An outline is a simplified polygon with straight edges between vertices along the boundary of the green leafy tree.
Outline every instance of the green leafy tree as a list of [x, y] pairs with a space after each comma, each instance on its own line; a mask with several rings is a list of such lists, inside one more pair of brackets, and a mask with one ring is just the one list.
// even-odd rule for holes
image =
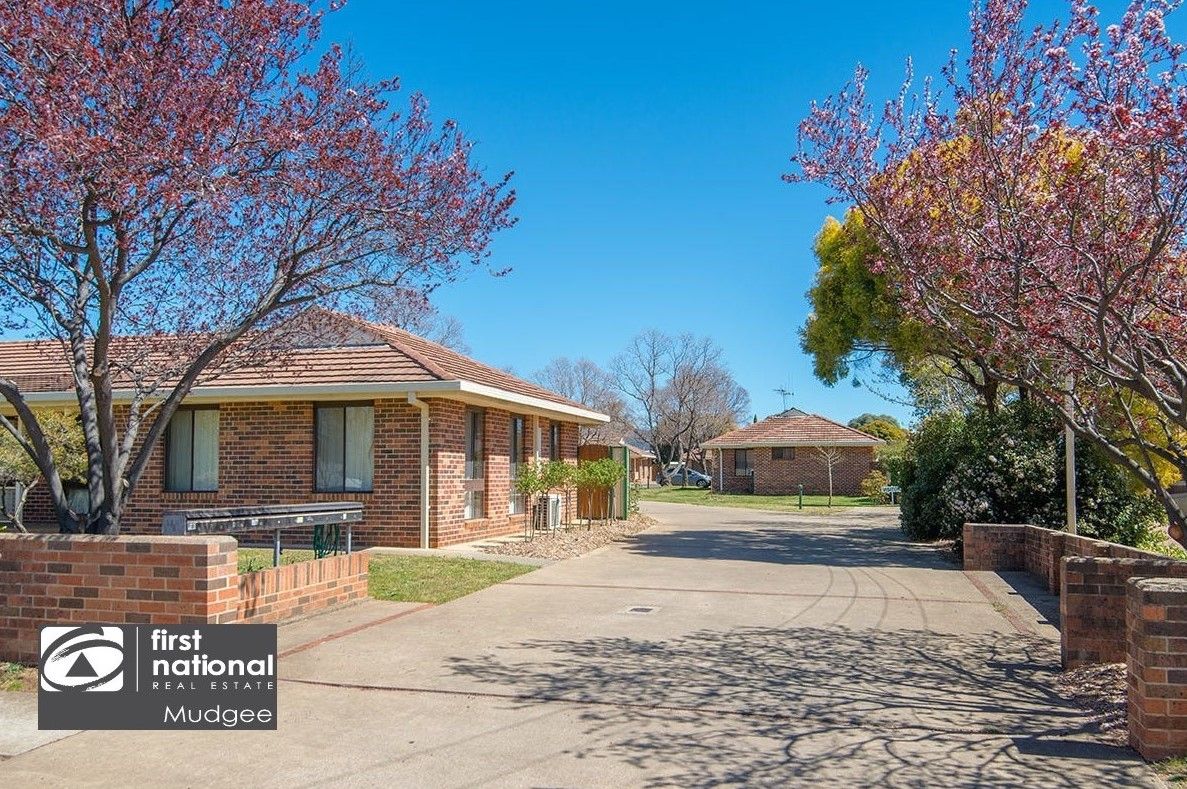
[[[5, 491], [12, 491], [11, 498], [5, 494], [1, 505], [3, 520], [19, 531], [25, 532], [24, 510], [29, 494], [44, 479], [37, 464], [16, 439], [8, 432], [0, 431], [0, 486]], [[65, 483], [79, 483], [86, 478], [87, 462], [85, 439], [77, 418], [63, 411], [44, 411], [38, 413], [37, 418], [60, 475]], [[83, 519], [88, 513], [78, 513]]]
[[899, 425], [893, 417], [877, 417], [865, 420], [859, 419], [850, 421], [849, 426], [889, 442], [898, 442], [905, 441], [908, 435], [908, 431]]
[[605, 505], [604, 509], [600, 508], [608, 520], [610, 516], [610, 492], [625, 476], [626, 470], [620, 463], [610, 458], [604, 458], [597, 460], [580, 462], [573, 473], [574, 484], [578, 490], [590, 495], [591, 503], [595, 500]]
[[[959, 539], [965, 522], [1027, 523], [1061, 529], [1065, 518], [1064, 445], [1059, 423], [1050, 411], [1030, 403], [1014, 401], [992, 415], [981, 409], [968, 413], [939, 414], [925, 419], [910, 439], [904, 463], [901, 521], [904, 530], [912, 539]], [[1152, 495], [1138, 490], [1136, 481], [1102, 452], [1085, 442], [1077, 456], [1077, 499], [1080, 511], [1079, 532], [1085, 535], [1135, 546], [1166, 521], [1159, 505]]]
[[939, 334], [905, 314], [898, 292], [886, 275], [875, 271], [880, 252], [859, 213], [851, 210], [842, 223], [831, 217], [827, 218], [813, 246], [819, 264], [814, 284], [807, 294], [813, 309], [801, 333], [801, 348], [813, 357], [815, 377], [830, 386], [856, 375], [857, 371], [874, 369], [909, 388], [915, 405], [927, 411], [969, 406], [976, 399], [993, 411], [1000, 401], [1001, 384], [986, 373], [987, 366], [981, 360], [960, 355]]

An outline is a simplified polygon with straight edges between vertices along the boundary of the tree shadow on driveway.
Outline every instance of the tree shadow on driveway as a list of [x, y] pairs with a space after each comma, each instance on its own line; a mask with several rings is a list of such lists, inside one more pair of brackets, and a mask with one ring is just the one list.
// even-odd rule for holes
[[715, 786], [720, 784], [890, 786], [1023, 786], [1144, 785], [1150, 773], [1130, 750], [1104, 744], [1091, 717], [1054, 693], [1049, 682], [1058, 669], [1058, 647], [1043, 639], [997, 634], [948, 636], [925, 631], [873, 631], [833, 627], [702, 630], [662, 641], [623, 637], [528, 641], [481, 656], [451, 659], [448, 668], [516, 704], [560, 703], [577, 707], [582, 728], [574, 754], [580, 758], [612, 760], [636, 766], [645, 785]]

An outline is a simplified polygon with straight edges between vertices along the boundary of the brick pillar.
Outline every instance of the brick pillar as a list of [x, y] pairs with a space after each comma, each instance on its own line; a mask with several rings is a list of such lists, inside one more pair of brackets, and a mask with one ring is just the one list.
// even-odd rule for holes
[[1150, 761], [1187, 755], [1187, 579], [1156, 578], [1130, 579], [1127, 588], [1128, 702], [1129, 744]]
[[965, 570], [990, 571], [1026, 569], [1026, 526], [1010, 524], [985, 524], [965, 523], [963, 529], [963, 565]]

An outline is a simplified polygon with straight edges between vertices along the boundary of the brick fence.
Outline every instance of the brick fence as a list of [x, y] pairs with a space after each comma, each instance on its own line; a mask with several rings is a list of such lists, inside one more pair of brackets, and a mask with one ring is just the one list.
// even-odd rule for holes
[[1187, 754], [1187, 563], [1125, 546], [1032, 526], [992, 524], [965, 524], [963, 533], [965, 570], [1023, 570], [1042, 581], [1050, 591], [1060, 596], [1061, 661], [1065, 670], [1096, 663], [1128, 663], [1129, 735], [1131, 745], [1147, 758], [1158, 759]]
[[1132, 577], [1187, 577], [1187, 563], [1170, 559], [1162, 555], [1095, 539], [1028, 525], [994, 524], [966, 524], [964, 528], [964, 565], [966, 570], [1024, 570], [1042, 582], [1049, 591], [1060, 596], [1061, 653], [1064, 667], [1070, 669], [1093, 663], [1122, 662], [1126, 657], [1126, 583]]
[[1187, 686], [1187, 581], [1180, 579], [1131, 579], [1128, 584], [1127, 606], [1129, 653], [1128, 716], [1130, 745], [1151, 761], [1187, 754], [1187, 701], [1184, 697]]
[[239, 576], [236, 539], [223, 536], [185, 538], [153, 536], [34, 535], [0, 533], [0, 577], [3, 581], [0, 602], [0, 660], [34, 663], [38, 657], [38, 627], [47, 624], [78, 622], [137, 624], [275, 622], [367, 596], [368, 557], [364, 554], [334, 557]]
[[238, 621], [255, 623], [279, 621], [364, 598], [368, 595], [369, 553], [353, 553], [272, 568], [238, 576]]

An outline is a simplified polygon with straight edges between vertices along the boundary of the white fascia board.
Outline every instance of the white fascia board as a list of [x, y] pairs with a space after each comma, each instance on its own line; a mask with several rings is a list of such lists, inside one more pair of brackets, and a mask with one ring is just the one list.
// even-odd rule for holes
[[[227, 402], [297, 400], [351, 400], [396, 397], [413, 393], [429, 397], [440, 397], [503, 407], [514, 405], [529, 413], [552, 417], [563, 417], [578, 424], [589, 425], [610, 422], [609, 416], [582, 408], [460, 380], [432, 380], [389, 383], [353, 383], [244, 386], [204, 386], [194, 388], [185, 399], [185, 403], [200, 404]], [[51, 407], [78, 404], [74, 391], [62, 392], [30, 393], [23, 396], [32, 407]], [[117, 402], [130, 400], [133, 392], [123, 390], [112, 393]]]
[[542, 415], [555, 414], [563, 415], [580, 424], [591, 425], [609, 423], [610, 417], [600, 413], [576, 406], [558, 403], [541, 398], [512, 392], [494, 387], [462, 380], [464, 381], [451, 382], [460, 384], [460, 392], [529, 408], [529, 413], [538, 412]]

